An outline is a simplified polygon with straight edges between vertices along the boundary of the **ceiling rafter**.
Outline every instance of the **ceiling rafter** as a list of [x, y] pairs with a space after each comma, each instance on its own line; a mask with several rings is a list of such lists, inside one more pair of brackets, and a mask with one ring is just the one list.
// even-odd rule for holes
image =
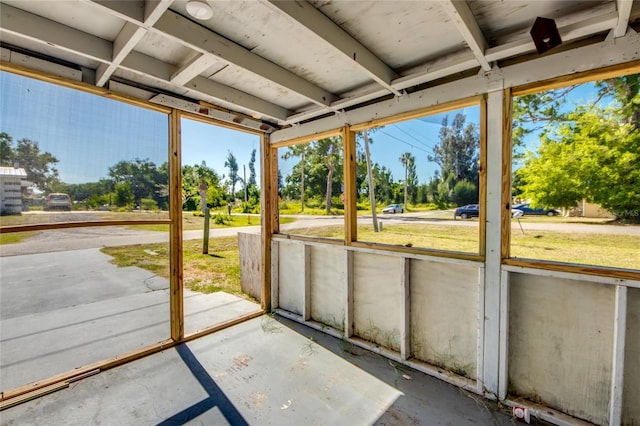
[[616, 2], [618, 14], [618, 18], [615, 26], [613, 29], [614, 37], [617, 38], [624, 36], [626, 34], [633, 4], [633, 0], [617, 0]]
[[213, 65], [220, 62], [218, 60], [210, 55], [203, 54], [199, 54], [190, 60], [171, 76], [170, 81], [175, 84], [179, 85], [183, 85], [194, 78]]
[[191, 21], [172, 11], [168, 11], [155, 23], [154, 30], [170, 38], [199, 52], [212, 55], [224, 61], [235, 65], [279, 85], [284, 88], [305, 98], [309, 101], [326, 109], [336, 99], [335, 95], [315, 85], [299, 76], [231, 41]]
[[[108, 81], [119, 65], [124, 59], [135, 47], [147, 32], [147, 28], [153, 25], [171, 5], [174, 0], [146, 0], [144, 3], [144, 10], [142, 16], [143, 21], [134, 23], [131, 21], [126, 22], [124, 26], [114, 41], [113, 53], [111, 62], [99, 66], [96, 72], [96, 86], [104, 86]], [[132, 8], [131, 5], [121, 5], [120, 2], [112, 2], [96, 1], [95, 4], [99, 5], [109, 10], [115, 10], [111, 7], [125, 6], [126, 10], [120, 9], [117, 14], [122, 15], [127, 11], [129, 18], [136, 19], [131, 14], [138, 11], [138, 7]], [[135, 6], [135, 2], [126, 2], [134, 4]]]
[[113, 43], [70, 27], [16, 8], [4, 3], [0, 9], [0, 20], [2, 24], [2, 30], [37, 42], [55, 47], [67, 52], [79, 54], [86, 58], [102, 62], [110, 61], [113, 49]]
[[449, 0], [442, 3], [442, 6], [451, 18], [453, 23], [462, 36], [464, 40], [475, 56], [482, 69], [486, 71], [491, 71], [491, 66], [485, 55], [485, 49], [489, 46], [466, 0]]
[[[190, 90], [228, 104], [233, 104], [259, 115], [268, 117], [281, 122], [290, 114], [289, 110], [252, 95], [199, 76], [180, 86], [182, 92]], [[133, 51], [125, 58], [120, 67], [124, 69], [156, 80], [162, 83], [170, 83], [171, 76], [179, 69], [173, 65], [164, 62], [138, 52]]]
[[390, 92], [398, 96], [402, 93], [390, 85], [391, 81], [398, 77], [397, 73], [363, 45], [321, 12], [305, 0], [288, 1], [274, 0], [264, 0], [262, 1], [272, 9], [281, 12], [306, 29], [316, 35], [324, 42], [351, 60], [373, 80]]
[[[97, 61], [105, 65], [111, 62], [111, 56], [114, 49], [114, 43], [19, 9], [3, 4], [0, 10], [0, 19], [2, 23], [2, 29], [16, 35]], [[281, 123], [292, 111], [239, 90], [214, 82], [202, 77], [197, 77], [188, 85], [181, 86], [171, 83], [171, 78], [178, 69], [174, 66], [152, 58], [132, 50], [123, 60], [119, 67], [139, 74], [148, 76], [166, 84], [171, 84], [177, 89], [177, 93], [186, 91], [185, 87], [208, 98], [218, 99], [226, 103], [234, 105], [261, 116], [268, 117]]]
[[[414, 68], [405, 75], [392, 81], [393, 87], [400, 90], [431, 81], [453, 74], [472, 69], [478, 66], [477, 57], [469, 51], [430, 62]], [[617, 20], [617, 13], [606, 10], [600, 15], [590, 17], [581, 21], [576, 22], [567, 16], [565, 20], [572, 23], [559, 28], [563, 40], [567, 42], [611, 29]], [[535, 50], [535, 46], [529, 35], [525, 34], [515, 41], [499, 46], [487, 49], [484, 54], [488, 62], [492, 62], [504, 59]], [[386, 95], [388, 93], [375, 85], [369, 85], [350, 95], [333, 103], [332, 108], [339, 110]], [[326, 110], [312, 109], [287, 117], [286, 124], [293, 124], [300, 121], [314, 118], [326, 113]]]

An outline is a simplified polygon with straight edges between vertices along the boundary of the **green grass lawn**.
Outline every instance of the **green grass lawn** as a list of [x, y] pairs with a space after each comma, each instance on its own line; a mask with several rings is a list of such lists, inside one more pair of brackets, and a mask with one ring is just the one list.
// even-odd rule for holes
[[[640, 236], [581, 233], [565, 233], [544, 231], [532, 232], [523, 235], [514, 231], [512, 235], [512, 256], [517, 257], [633, 269], [640, 269]], [[185, 241], [183, 246], [185, 288], [205, 293], [221, 291], [248, 297], [241, 292], [238, 245], [236, 237], [210, 238], [209, 255], [202, 254], [202, 242], [198, 240]], [[359, 241], [472, 253], [478, 253], [478, 227], [435, 225], [415, 225], [385, 225], [383, 232], [374, 233], [370, 225], [358, 227]], [[121, 267], [136, 266], [150, 271], [162, 277], [169, 278], [169, 255], [167, 243], [103, 248], [103, 252], [113, 257], [112, 263]], [[295, 230], [296, 234], [332, 238], [344, 238], [342, 225]]]
[[[211, 238], [209, 244], [209, 254], [202, 254], [202, 241], [198, 240], [185, 241], [183, 245], [183, 273], [185, 287], [194, 291], [209, 293], [221, 291], [249, 298], [241, 292], [238, 244], [236, 236], [226, 238]], [[107, 247], [100, 250], [104, 253], [113, 257], [112, 263], [120, 267], [136, 266], [150, 271], [169, 280], [169, 247], [167, 243], [116, 247]]]
[[511, 236], [511, 257], [534, 259], [623, 268], [640, 270], [640, 235], [625, 235], [537, 231], [528, 231], [523, 235], [520, 231], [513, 230]]
[[21, 242], [35, 234], [35, 232], [15, 232], [17, 233], [12, 233], [0, 234], [0, 245], [5, 244], [12, 244]]

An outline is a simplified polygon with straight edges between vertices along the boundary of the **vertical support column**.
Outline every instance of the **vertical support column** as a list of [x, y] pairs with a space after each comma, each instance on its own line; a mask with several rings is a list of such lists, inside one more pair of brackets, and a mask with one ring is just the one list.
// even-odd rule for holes
[[349, 127], [345, 127], [342, 132], [343, 136], [343, 147], [344, 159], [343, 163], [344, 199], [345, 240], [346, 245], [350, 245], [352, 242], [357, 241], [357, 235], [356, 186], [355, 180], [356, 174], [356, 133], [351, 131]]
[[401, 260], [402, 264], [401, 280], [402, 294], [401, 308], [402, 316], [402, 322], [400, 326], [400, 335], [401, 339], [400, 344], [401, 360], [406, 361], [411, 355], [411, 314], [410, 291], [411, 281], [410, 277], [411, 265], [411, 259], [403, 257]]
[[303, 307], [302, 312], [303, 320], [307, 321], [311, 319], [311, 246], [306, 244], [304, 246], [304, 276]]
[[182, 193], [181, 170], [181, 119], [179, 111], [173, 110], [170, 115], [169, 165], [169, 199], [171, 224], [170, 229], [170, 251], [169, 255], [170, 271], [170, 318], [171, 338], [175, 341], [181, 340], [184, 336], [184, 310], [183, 287], [183, 264], [182, 241]]
[[485, 300], [484, 290], [485, 276], [485, 268], [479, 268], [478, 273], [477, 317], [477, 363], [476, 368], [477, 382], [476, 389], [477, 393], [482, 394], [484, 385], [484, 329], [485, 307], [484, 308]]
[[510, 276], [508, 271], [503, 271], [501, 279], [501, 291], [500, 328], [499, 369], [499, 387], [498, 396], [500, 400], [504, 400], [506, 398], [508, 389], [508, 359], [509, 337], [509, 298], [510, 284], [509, 282]]
[[616, 285], [615, 314], [613, 350], [612, 377], [609, 422], [610, 425], [620, 425], [622, 421], [623, 401], [624, 375], [625, 348], [626, 334], [627, 306], [627, 286]]
[[354, 282], [354, 275], [353, 271], [354, 259], [354, 252], [349, 249], [345, 249], [345, 286], [346, 284], [345, 293], [344, 316], [344, 338], [350, 338], [353, 334], [354, 314], [353, 310], [354, 302], [353, 298], [354, 294], [354, 290], [353, 286]]
[[489, 92], [487, 99], [487, 158], [491, 160], [487, 162], [487, 184], [485, 210], [486, 241], [485, 246], [485, 270], [484, 293], [485, 297], [484, 336], [483, 376], [485, 393], [497, 397], [498, 393], [499, 371], [500, 315], [501, 302], [500, 295], [502, 245], [502, 215], [503, 207], [502, 192], [503, 164], [502, 160], [503, 152], [504, 106], [505, 101], [502, 87], [502, 81], [499, 81], [495, 90]]
[[272, 240], [271, 245], [271, 283], [270, 281], [271, 289], [271, 311], [279, 308], [279, 253], [279, 245], [277, 240]]
[[[272, 147], [271, 148], [269, 135], [263, 134], [261, 138], [261, 233], [261, 269], [262, 273], [261, 282], [262, 286], [261, 299], [261, 307], [266, 311], [271, 311], [271, 244], [274, 228], [277, 229], [277, 206], [274, 210], [274, 200], [277, 200], [277, 149]], [[274, 164], [275, 166], [275, 180], [276, 182], [274, 186]]]

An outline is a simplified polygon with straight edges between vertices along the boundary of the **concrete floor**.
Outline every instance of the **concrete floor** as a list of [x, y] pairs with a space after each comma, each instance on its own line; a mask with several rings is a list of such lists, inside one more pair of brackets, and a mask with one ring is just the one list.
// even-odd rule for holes
[[[0, 289], [0, 390], [4, 391], [147, 346], [170, 338], [168, 280], [136, 267], [121, 268], [109, 263], [110, 257], [95, 248], [28, 255], [0, 257], [0, 267], [2, 282]], [[205, 294], [184, 290], [185, 332], [190, 333], [260, 309], [259, 305], [236, 296], [224, 293]]]
[[0, 412], [1, 425], [176, 425], [180, 424], [227, 425], [501, 425], [514, 423], [508, 411], [500, 411], [495, 404], [392, 361], [286, 319], [263, 316], [216, 333], [73, 383], [67, 388]]

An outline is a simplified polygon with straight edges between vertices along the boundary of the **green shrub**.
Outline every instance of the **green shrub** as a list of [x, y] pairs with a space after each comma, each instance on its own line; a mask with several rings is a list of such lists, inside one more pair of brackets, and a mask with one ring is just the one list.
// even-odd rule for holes
[[226, 225], [230, 223], [230, 219], [229, 216], [218, 213], [213, 216], [214, 223], [218, 225]]
[[147, 198], [141, 198], [140, 201], [140, 206], [141, 210], [157, 211], [159, 208], [157, 203], [155, 200]]

